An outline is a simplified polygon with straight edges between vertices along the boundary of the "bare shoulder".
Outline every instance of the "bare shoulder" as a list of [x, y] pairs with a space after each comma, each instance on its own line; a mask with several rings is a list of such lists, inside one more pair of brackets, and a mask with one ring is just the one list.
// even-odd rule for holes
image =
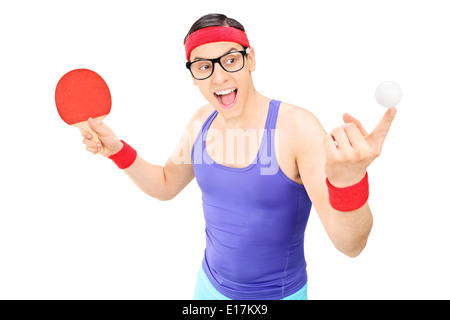
[[199, 125], [201, 127], [211, 113], [215, 110], [211, 105], [207, 104], [200, 107], [193, 113], [186, 126], [185, 131], [189, 132], [190, 134], [194, 134]]
[[209, 104], [206, 104], [197, 109], [194, 113], [189, 121], [185, 130], [187, 134], [185, 134], [185, 137], [188, 138], [189, 142], [189, 148], [191, 149], [194, 141], [201, 129], [203, 124], [209, 116], [213, 113], [215, 109]]
[[323, 140], [326, 133], [318, 118], [309, 110], [293, 105], [285, 103], [282, 103], [280, 107], [277, 128], [279, 128], [280, 140], [285, 146], [287, 151], [294, 156], [298, 165], [311, 155], [321, 154], [321, 150], [323, 149]]
[[214, 107], [213, 107], [209, 104], [205, 104], [196, 110], [196, 111], [193, 115], [192, 119], [190, 120], [196, 121], [200, 121], [203, 123], [208, 117], [211, 113], [215, 111]]
[[319, 139], [322, 139], [322, 127], [320, 123], [313, 113], [306, 109], [287, 103], [281, 103], [278, 115], [276, 128], [278, 137], [279, 154], [277, 155], [278, 161], [282, 170], [289, 178], [298, 183], [304, 184], [303, 176], [300, 172], [301, 164], [307, 156], [313, 154], [312, 150], [322, 147], [322, 142], [319, 143]]
[[281, 129], [286, 129], [286, 134], [296, 136], [302, 138], [308, 138], [308, 136], [314, 135], [320, 132], [325, 132], [318, 118], [310, 111], [304, 108], [283, 102], [280, 107], [277, 127]]

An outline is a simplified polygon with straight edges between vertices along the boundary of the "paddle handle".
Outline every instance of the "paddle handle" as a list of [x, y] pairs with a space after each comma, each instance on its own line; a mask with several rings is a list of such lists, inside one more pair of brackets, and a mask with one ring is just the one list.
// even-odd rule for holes
[[[87, 131], [91, 134], [93, 138], [90, 140], [94, 142], [99, 142], [101, 143], [96, 132], [91, 129], [88, 123], [88, 121], [83, 121], [72, 125], [75, 126], [75, 127], [83, 129]], [[107, 116], [102, 116], [100, 117], [95, 118], [92, 120], [102, 120]], [[99, 153], [97, 154], [102, 154], [103, 152], [103, 146], [101, 146], [101, 149]]]

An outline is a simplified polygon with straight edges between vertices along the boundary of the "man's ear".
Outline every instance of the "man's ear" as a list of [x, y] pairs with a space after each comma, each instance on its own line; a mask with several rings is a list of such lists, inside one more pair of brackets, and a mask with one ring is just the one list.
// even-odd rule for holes
[[255, 51], [253, 47], [249, 49], [251, 50], [250, 51], [247, 57], [248, 57], [249, 70], [252, 72], [254, 72], [256, 70], [256, 66]]

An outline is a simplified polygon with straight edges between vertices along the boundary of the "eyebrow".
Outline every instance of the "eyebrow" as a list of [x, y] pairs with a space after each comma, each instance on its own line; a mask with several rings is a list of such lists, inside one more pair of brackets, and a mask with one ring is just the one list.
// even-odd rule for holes
[[[194, 62], [200, 60], [210, 60], [210, 59], [198, 57], [194, 57], [193, 61], [191, 62]], [[225, 55], [233, 51], [239, 50], [237, 49], [233, 47], [233, 48], [230, 49], [222, 55], [221, 56]]]

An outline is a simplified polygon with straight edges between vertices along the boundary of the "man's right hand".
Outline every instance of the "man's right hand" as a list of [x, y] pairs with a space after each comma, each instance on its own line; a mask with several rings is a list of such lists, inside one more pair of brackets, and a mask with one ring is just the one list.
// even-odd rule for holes
[[94, 154], [98, 154], [103, 146], [103, 151], [102, 156], [109, 157], [115, 154], [121, 150], [123, 146], [122, 142], [121, 142], [110, 128], [100, 120], [94, 120], [91, 118], [89, 118], [88, 123], [91, 129], [98, 134], [99, 142], [93, 142], [92, 140], [93, 136], [87, 130], [79, 129], [83, 137], [83, 142], [86, 146], [86, 150]]

